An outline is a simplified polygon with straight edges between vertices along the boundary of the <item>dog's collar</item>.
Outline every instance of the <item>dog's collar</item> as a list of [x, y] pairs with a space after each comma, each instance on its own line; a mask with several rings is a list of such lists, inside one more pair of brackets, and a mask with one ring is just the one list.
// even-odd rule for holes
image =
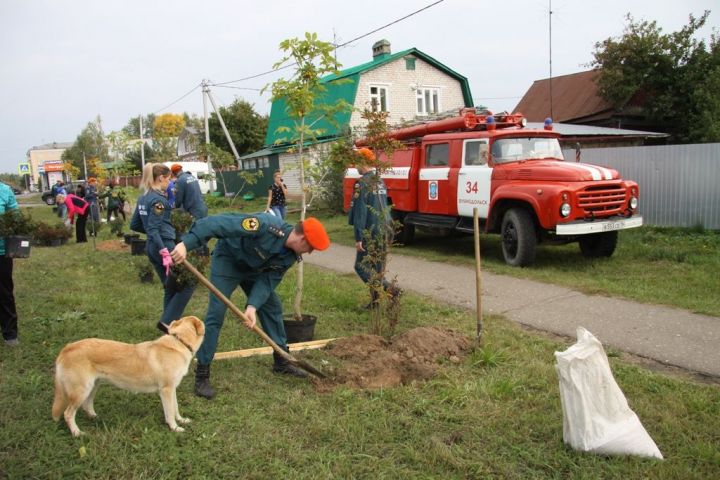
[[190, 345], [188, 344], [175, 334], [174, 333], [170, 335], [178, 340], [181, 343], [190, 351], [190, 353], [194, 355], [195, 353]]

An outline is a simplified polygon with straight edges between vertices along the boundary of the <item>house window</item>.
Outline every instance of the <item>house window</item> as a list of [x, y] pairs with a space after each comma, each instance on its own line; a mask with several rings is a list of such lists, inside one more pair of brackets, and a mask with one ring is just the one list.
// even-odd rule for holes
[[406, 70], [415, 70], [415, 63], [416, 59], [413, 57], [407, 57], [405, 58], [406, 66]]
[[375, 85], [370, 87], [370, 102], [372, 111], [377, 111], [388, 112], [388, 90], [386, 86], [379, 86]]
[[258, 168], [269, 168], [269, 158], [267, 157], [262, 157], [258, 159]]
[[417, 106], [417, 115], [422, 116], [439, 112], [440, 110], [440, 91], [438, 88], [420, 87], [416, 90]]
[[426, 166], [448, 166], [449, 162], [449, 144], [445, 143], [441, 144], [434, 144], [426, 146]]
[[243, 169], [248, 170], [258, 169], [257, 168], [257, 161], [254, 159], [250, 159], [248, 160], [244, 160], [243, 163]]

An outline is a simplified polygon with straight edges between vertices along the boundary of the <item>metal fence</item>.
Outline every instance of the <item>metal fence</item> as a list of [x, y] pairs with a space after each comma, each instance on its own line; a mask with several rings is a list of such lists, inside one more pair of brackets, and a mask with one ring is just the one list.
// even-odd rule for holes
[[[643, 216], [645, 224], [662, 226], [691, 227], [701, 226], [707, 229], [720, 230], [720, 143], [706, 144], [586, 149], [582, 151], [581, 162], [610, 167], [619, 171], [622, 178], [631, 179], [638, 182], [640, 189], [640, 211]], [[564, 156], [570, 161], [575, 158], [575, 150], [564, 150]]]

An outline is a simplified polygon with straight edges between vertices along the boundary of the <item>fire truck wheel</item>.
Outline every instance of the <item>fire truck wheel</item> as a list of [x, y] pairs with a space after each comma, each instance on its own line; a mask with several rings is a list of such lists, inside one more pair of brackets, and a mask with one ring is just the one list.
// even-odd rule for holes
[[521, 267], [529, 265], [534, 262], [536, 251], [537, 239], [531, 214], [527, 210], [520, 208], [511, 208], [504, 215], [501, 227], [502, 250], [504, 258], [507, 264]]
[[579, 246], [582, 253], [585, 257], [592, 258], [608, 257], [612, 256], [616, 248], [618, 239], [618, 231], [612, 231], [587, 235], [585, 235], [579, 238]]

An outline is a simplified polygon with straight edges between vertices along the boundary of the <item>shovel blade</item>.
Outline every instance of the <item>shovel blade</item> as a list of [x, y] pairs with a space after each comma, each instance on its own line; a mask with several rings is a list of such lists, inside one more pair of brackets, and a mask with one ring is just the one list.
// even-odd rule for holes
[[303, 361], [303, 360], [293, 357], [287, 360], [295, 366], [304, 370], [320, 378], [326, 378], [326, 375], [324, 373], [317, 369], [307, 362]]

